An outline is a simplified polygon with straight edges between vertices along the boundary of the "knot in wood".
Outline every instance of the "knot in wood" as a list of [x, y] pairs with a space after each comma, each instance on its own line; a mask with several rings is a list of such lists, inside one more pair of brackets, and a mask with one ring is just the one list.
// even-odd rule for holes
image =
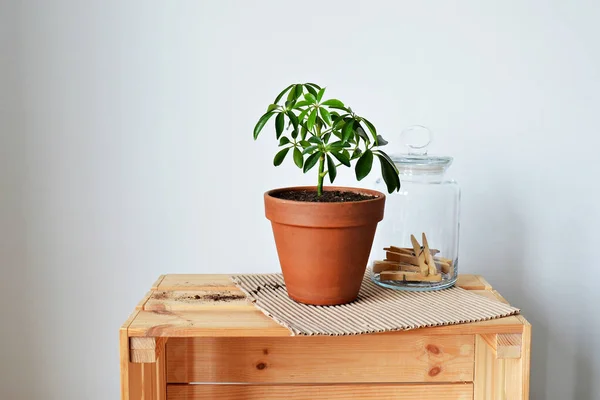
[[264, 362], [263, 362], [261, 362], [257, 364], [256, 367], [258, 370], [262, 370], [268, 367], [267, 366]]
[[430, 344], [426, 346], [427, 351], [428, 351], [433, 354], [440, 354], [441, 351], [440, 350], [438, 347], [432, 344]]
[[433, 377], [438, 375], [441, 371], [441, 367], [437, 366], [435, 367], [434, 367], [429, 371], [429, 375]]

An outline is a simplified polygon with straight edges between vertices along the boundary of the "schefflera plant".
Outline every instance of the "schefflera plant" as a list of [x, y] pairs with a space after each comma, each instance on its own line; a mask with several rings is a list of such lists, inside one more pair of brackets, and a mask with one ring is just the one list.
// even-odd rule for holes
[[351, 167], [352, 161], [357, 160], [354, 167], [357, 180], [361, 181], [370, 173], [375, 155], [379, 159], [382, 175], [389, 193], [400, 189], [399, 171], [389, 156], [379, 148], [388, 143], [377, 131], [374, 125], [365, 118], [358, 115], [338, 99], [323, 100], [325, 88], [313, 83], [292, 84], [283, 90], [267, 108], [267, 112], [260, 117], [254, 129], [254, 139], [256, 140], [266, 123], [274, 116], [276, 137], [282, 149], [278, 151], [273, 160], [275, 166], [280, 166], [291, 150], [294, 163], [306, 173], [318, 164], [317, 194], [322, 195], [324, 178], [328, 175], [332, 184], [337, 176], [337, 168], [341, 166]]

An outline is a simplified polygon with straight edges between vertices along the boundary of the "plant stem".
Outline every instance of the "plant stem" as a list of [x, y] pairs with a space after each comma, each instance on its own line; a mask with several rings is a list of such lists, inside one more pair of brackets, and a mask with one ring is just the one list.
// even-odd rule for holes
[[320, 196], [322, 195], [323, 189], [324, 173], [323, 175], [325, 159], [325, 155], [324, 154], [320, 156], [319, 163], [318, 181], [317, 190], [317, 195]]

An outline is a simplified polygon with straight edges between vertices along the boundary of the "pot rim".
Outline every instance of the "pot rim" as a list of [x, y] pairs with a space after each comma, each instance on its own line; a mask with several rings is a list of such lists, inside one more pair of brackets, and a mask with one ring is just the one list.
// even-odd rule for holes
[[279, 198], [272, 195], [277, 192], [289, 191], [312, 190], [317, 190], [317, 186], [290, 186], [292, 187], [287, 187], [272, 189], [264, 193], [264, 195], [278, 202], [294, 204], [313, 204], [321, 206], [335, 206], [353, 204], [366, 204], [376, 202], [386, 198], [385, 194], [379, 191], [370, 189], [362, 188], [338, 186], [327, 186], [323, 187], [323, 191], [335, 191], [333, 190], [352, 192], [362, 194], [375, 195], [375, 198], [366, 200], [341, 202], [322, 202], [300, 201]]

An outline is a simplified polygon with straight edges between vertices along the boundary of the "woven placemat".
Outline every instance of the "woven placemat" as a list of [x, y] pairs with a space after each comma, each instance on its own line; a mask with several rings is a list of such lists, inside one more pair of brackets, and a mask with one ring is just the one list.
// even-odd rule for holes
[[367, 273], [364, 278], [358, 299], [350, 304], [335, 306], [313, 306], [298, 303], [288, 298], [282, 274], [249, 274], [232, 276], [232, 280], [252, 301], [258, 309], [281, 325], [289, 329], [293, 335], [325, 335], [329, 336], [361, 334], [412, 329], [481, 321], [518, 314], [520, 310], [506, 304], [486, 298], [457, 287], [434, 292], [415, 292], [397, 291], [383, 288], [373, 283]]

